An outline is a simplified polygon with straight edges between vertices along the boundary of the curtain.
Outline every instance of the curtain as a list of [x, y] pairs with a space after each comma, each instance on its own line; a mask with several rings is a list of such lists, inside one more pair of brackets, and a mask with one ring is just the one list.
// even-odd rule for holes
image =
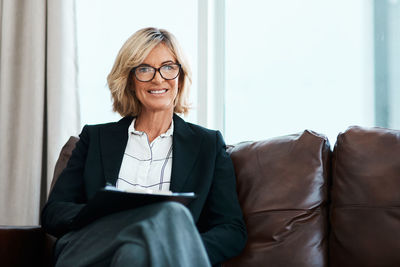
[[77, 87], [77, 70], [75, 18], [75, 10], [74, 1], [52, 0], [0, 0], [0, 225], [37, 225], [39, 221], [40, 209], [46, 200], [53, 173], [55, 163], [62, 146], [70, 135], [76, 135], [79, 130], [79, 107]]

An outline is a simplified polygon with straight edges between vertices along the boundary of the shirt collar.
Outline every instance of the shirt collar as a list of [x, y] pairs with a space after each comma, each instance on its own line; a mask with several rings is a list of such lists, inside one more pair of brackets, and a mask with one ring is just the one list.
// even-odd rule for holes
[[[132, 122], [129, 127], [128, 130], [129, 133], [141, 136], [145, 133], [144, 132], [136, 130], [134, 126], [135, 124], [136, 118], [133, 118]], [[168, 137], [173, 135], [174, 126], [174, 122], [173, 119], [169, 128], [166, 132], [161, 134], [160, 137]]]

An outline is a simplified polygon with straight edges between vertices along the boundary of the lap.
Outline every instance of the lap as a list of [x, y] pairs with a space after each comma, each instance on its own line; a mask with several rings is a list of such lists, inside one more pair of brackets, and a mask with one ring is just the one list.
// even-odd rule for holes
[[[128, 243], [144, 247], [148, 247], [150, 253], [158, 253], [159, 249], [164, 250], [163, 246], [168, 246], [172, 240], [177, 240], [176, 235], [183, 231], [190, 235], [194, 235], [195, 238], [201, 239], [192, 218], [191, 214], [187, 208], [179, 203], [171, 202], [163, 202], [109, 215], [99, 219], [81, 229], [74, 231], [68, 233], [57, 241], [55, 253], [58, 260], [67, 261], [73, 261], [74, 257], [83, 260], [82, 266], [90, 265], [90, 263], [104, 262], [108, 263], [115, 251], [122, 245]], [[188, 239], [187, 242], [192, 242], [193, 237], [186, 235]], [[179, 234], [179, 243], [185, 242]]]

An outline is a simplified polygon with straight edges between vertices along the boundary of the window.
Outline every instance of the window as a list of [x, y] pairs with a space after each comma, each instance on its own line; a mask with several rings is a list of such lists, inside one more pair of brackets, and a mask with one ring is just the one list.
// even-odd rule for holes
[[352, 125], [399, 128], [400, 76], [399, 70], [400, 52], [400, 21], [399, 17], [400, 5], [399, 1], [361, 0], [348, 1], [344, 0], [326, 1], [317, 0], [297, 1], [261, 1], [251, 0], [246, 2], [226, 1], [226, 77], [225, 118], [226, 140], [231, 143], [246, 140], [255, 140], [302, 131], [307, 128], [327, 135], [331, 143], [335, 142], [337, 134]]
[[81, 101], [82, 124], [115, 121], [120, 117], [113, 113], [106, 77], [123, 42], [138, 29], [149, 26], [166, 28], [175, 34], [191, 60], [193, 73], [192, 100], [194, 108], [186, 120], [222, 131], [228, 144], [248, 140], [259, 140], [309, 129], [327, 135], [333, 146], [339, 132], [352, 125], [400, 128], [400, 16], [400, 0], [304, 0], [276, 0], [220, 1], [207, 0], [189, 1], [173, 0], [169, 1], [87, 0], [77, 1], [79, 74]]
[[[151, 26], [168, 29], [176, 36], [189, 58], [194, 76], [190, 102], [196, 104], [197, 64], [197, 3], [193, 1], [184, 1], [176, 0], [164, 1], [160, 0], [146, 1], [114, 0], [87, 0], [85, 1], [76, 1], [79, 74], [79, 85], [82, 127], [85, 124], [103, 123], [117, 120], [121, 117], [112, 111], [112, 104], [106, 78], [122, 45], [133, 33], [142, 28]], [[186, 118], [193, 121], [196, 116], [195, 110]]]
[[[322, 1], [318, 0], [298, 1], [253, 1], [245, 2], [227, 1], [227, 46], [226, 128], [226, 137], [232, 142], [249, 139], [262, 139], [301, 131], [307, 128], [327, 135], [333, 143], [336, 139], [337, 133], [354, 124], [369, 126], [374, 125], [373, 100], [374, 79], [373, 56], [373, 17], [371, 1]], [[252, 6], [251, 16], [242, 12], [247, 6]]]

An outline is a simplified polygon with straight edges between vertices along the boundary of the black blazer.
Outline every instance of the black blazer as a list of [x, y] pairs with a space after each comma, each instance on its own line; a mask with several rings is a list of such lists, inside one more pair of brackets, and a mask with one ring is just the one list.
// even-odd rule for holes
[[[235, 175], [233, 165], [229, 156], [226, 152], [224, 142], [220, 133], [186, 122], [174, 113], [173, 152], [173, 157], [170, 190], [176, 192], [194, 192], [199, 196], [190, 203], [188, 207], [195, 221], [204, 243], [211, 262], [213, 265], [239, 254], [244, 247], [247, 236], [241, 210], [237, 199]], [[133, 117], [126, 117], [117, 122], [84, 127], [67, 166], [58, 179], [41, 214], [42, 225], [47, 232], [59, 237], [71, 230], [70, 224], [79, 211], [94, 194], [108, 183], [115, 186], [117, 180], [128, 138], [128, 128], [132, 121]]]

